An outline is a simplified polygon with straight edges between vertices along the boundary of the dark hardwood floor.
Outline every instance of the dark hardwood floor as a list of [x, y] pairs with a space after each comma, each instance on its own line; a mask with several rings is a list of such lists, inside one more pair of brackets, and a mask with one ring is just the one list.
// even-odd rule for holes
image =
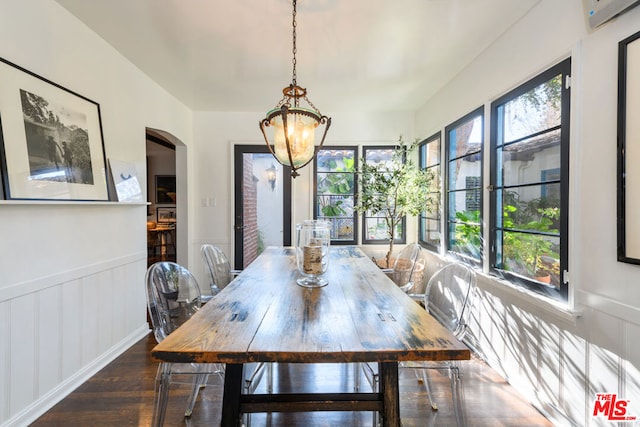
[[[150, 426], [153, 405], [153, 392], [157, 363], [151, 360], [149, 354], [156, 342], [150, 334], [132, 347], [32, 424], [36, 427], [53, 426], [68, 427], [83, 426], [103, 427]], [[550, 422], [526, 401], [494, 371], [478, 359], [462, 363], [463, 385], [467, 421], [470, 426], [551, 426]], [[403, 426], [455, 426], [448, 377], [434, 372], [431, 377], [433, 393], [439, 409], [436, 413], [428, 406], [423, 385], [419, 384], [413, 372], [408, 370], [400, 370], [401, 411]], [[351, 391], [353, 387], [353, 370], [351, 365], [276, 365], [274, 369], [274, 389], [282, 391]], [[177, 384], [173, 386], [167, 411], [166, 426], [219, 426], [221, 403], [221, 381], [213, 376], [209, 385], [202, 390], [192, 416], [185, 420], [183, 413], [190, 390], [188, 385]], [[288, 414], [254, 414], [251, 418], [251, 427], [270, 426], [304, 427], [321, 426], [372, 426], [372, 413], [317, 412]]]

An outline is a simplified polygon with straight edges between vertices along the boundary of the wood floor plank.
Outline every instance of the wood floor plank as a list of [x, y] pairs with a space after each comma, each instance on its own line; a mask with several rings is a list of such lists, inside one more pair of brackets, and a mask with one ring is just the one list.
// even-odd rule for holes
[[[132, 427], [149, 426], [153, 408], [153, 392], [157, 364], [150, 359], [150, 351], [156, 342], [150, 335], [137, 343], [33, 423], [33, 427], [86, 427]], [[553, 425], [527, 402], [493, 370], [476, 357], [461, 363], [467, 422], [470, 426], [537, 427]], [[447, 376], [434, 373], [431, 377], [434, 398], [440, 410], [432, 412], [427, 402], [424, 386], [417, 381], [412, 371], [400, 369], [400, 411], [404, 427], [423, 426], [455, 426], [449, 383]], [[316, 365], [284, 364], [274, 366], [274, 390], [303, 393], [312, 391], [321, 392], [352, 391], [354, 384], [354, 370], [352, 365], [320, 364]], [[210, 382], [201, 392], [192, 416], [186, 420], [183, 413], [190, 391], [190, 385], [177, 384], [172, 387], [165, 425], [194, 427], [218, 425], [220, 421], [222, 382], [216, 377], [211, 377]], [[251, 427], [333, 427], [337, 426], [370, 427], [372, 423], [372, 414], [367, 412], [314, 412], [308, 413], [252, 414]], [[263, 382], [257, 392], [265, 392]], [[367, 383], [362, 377], [361, 383], [364, 387]]]

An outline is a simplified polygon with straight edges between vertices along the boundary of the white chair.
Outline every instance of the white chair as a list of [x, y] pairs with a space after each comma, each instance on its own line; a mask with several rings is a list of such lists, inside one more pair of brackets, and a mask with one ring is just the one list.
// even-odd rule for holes
[[[468, 322], [471, 303], [475, 294], [476, 280], [475, 272], [467, 265], [456, 262], [443, 267], [432, 276], [427, 284], [424, 299], [424, 303], [426, 310], [458, 339], [463, 340], [468, 330]], [[449, 375], [455, 415], [458, 427], [466, 425], [464, 415], [462, 390], [460, 386], [460, 372], [456, 361], [435, 361], [433, 362], [402, 362], [399, 366], [403, 369], [414, 369], [419, 380], [425, 384], [430, 405], [433, 410], [437, 410], [437, 406], [433, 400], [427, 371], [432, 370], [444, 371]], [[374, 391], [378, 391], [379, 383], [378, 372], [370, 365], [365, 362], [362, 366], [365, 377]], [[377, 413], [374, 417], [374, 426], [378, 425]]]

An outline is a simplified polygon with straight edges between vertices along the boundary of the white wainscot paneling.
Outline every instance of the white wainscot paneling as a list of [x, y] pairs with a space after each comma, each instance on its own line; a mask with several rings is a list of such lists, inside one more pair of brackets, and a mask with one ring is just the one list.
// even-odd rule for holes
[[611, 422], [602, 417], [593, 417], [591, 413], [592, 406], [596, 393], [619, 393], [620, 369], [620, 357], [614, 353], [598, 346], [591, 344], [588, 348], [588, 375], [590, 387], [585, 400], [588, 404], [587, 406], [586, 421], [585, 425], [590, 426], [598, 426], [611, 425]]
[[56, 287], [48, 288], [38, 293], [37, 318], [38, 325], [37, 330], [38, 354], [42, 355], [47, 353], [48, 357], [38, 357], [37, 365], [38, 379], [38, 397], [55, 387], [62, 379], [62, 312], [64, 309], [61, 296], [62, 292], [61, 287], [57, 286]]
[[36, 343], [37, 339], [36, 332], [36, 317], [34, 316], [37, 299], [35, 294], [28, 294], [15, 299], [10, 302], [10, 362], [9, 381], [10, 385], [9, 408], [11, 414], [16, 413], [31, 403], [37, 395], [35, 387], [37, 382], [36, 361], [37, 348]]
[[39, 278], [32, 283], [24, 283], [22, 296], [17, 288], [11, 288], [0, 301], [0, 407], [0, 424], [8, 426], [26, 426], [147, 333], [144, 281], [146, 266], [146, 252], [109, 260], [73, 271], [65, 271], [49, 278]]
[[560, 329], [555, 325], [539, 320], [537, 329], [539, 334], [538, 349], [539, 356], [538, 361], [537, 386], [534, 392], [537, 400], [542, 408], [549, 411], [560, 406], [562, 397], [560, 393], [562, 377], [561, 358], [561, 348]]
[[62, 370], [63, 380], [70, 378], [73, 374], [79, 370], [82, 365], [81, 339], [82, 337], [82, 289], [80, 280], [74, 280], [62, 285], [62, 302], [64, 309], [62, 312], [62, 346], [64, 355], [62, 359]]
[[586, 411], [585, 398], [587, 391], [587, 360], [586, 356], [587, 350], [587, 343], [585, 339], [567, 331], [561, 331], [561, 348], [560, 355], [562, 367], [560, 371], [561, 385], [560, 393], [561, 399], [559, 409], [559, 413], [572, 420], [582, 420]]
[[9, 381], [10, 369], [10, 358], [11, 354], [10, 341], [10, 301], [0, 301], [0, 421], [9, 418], [9, 399], [10, 385]]

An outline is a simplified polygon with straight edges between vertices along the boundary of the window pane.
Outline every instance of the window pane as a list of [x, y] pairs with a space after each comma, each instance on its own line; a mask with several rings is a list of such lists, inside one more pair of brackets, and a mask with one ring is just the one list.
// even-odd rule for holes
[[[509, 186], [521, 184], [534, 183], [551, 180], [559, 180], [560, 159], [561, 155], [560, 144], [560, 139], [561, 133], [559, 128], [550, 132], [509, 145], [497, 151], [497, 155], [502, 157], [502, 170], [498, 172], [502, 174], [502, 185]], [[543, 174], [542, 172], [548, 170], [558, 170], [556, 175]]]
[[560, 200], [557, 196], [560, 191], [560, 184], [545, 184], [506, 190], [499, 192], [502, 202], [502, 216], [501, 220], [503, 228], [508, 229], [531, 230], [540, 232], [558, 234], [560, 227]]
[[[388, 240], [387, 227], [386, 223], [383, 217], [369, 217], [365, 218], [365, 224], [366, 240]], [[396, 239], [394, 240], [399, 240], [402, 235], [402, 222], [399, 222], [396, 228]]]
[[354, 219], [350, 217], [346, 218], [327, 217], [327, 218], [318, 215], [318, 219], [328, 220], [331, 224], [331, 241], [342, 241], [349, 242], [353, 241], [355, 237], [354, 230]]
[[354, 211], [354, 196], [317, 196], [317, 217], [353, 217]]
[[374, 149], [368, 148], [365, 152], [365, 159], [367, 164], [379, 166], [381, 168], [389, 169], [392, 165], [391, 161], [393, 154], [393, 148], [378, 149]]
[[333, 173], [317, 173], [317, 194], [332, 194], [337, 195], [354, 194], [354, 181], [355, 173], [350, 173], [335, 172]]
[[[368, 211], [363, 217], [363, 242], [367, 244], [385, 242], [388, 240], [387, 227], [384, 212], [379, 212], [375, 215]], [[394, 166], [392, 161], [396, 147], [386, 146], [378, 147], [363, 147], [364, 160], [368, 165], [375, 166], [378, 170], [383, 171], [389, 170]], [[405, 238], [402, 221], [397, 225], [395, 234], [394, 241], [399, 242], [404, 242]], [[361, 180], [361, 185], [366, 185], [367, 180], [366, 177]], [[370, 187], [375, 191], [375, 184], [369, 183], [374, 187]], [[387, 205], [392, 204], [394, 200], [390, 200]]]
[[421, 159], [420, 163], [423, 168], [426, 168], [440, 164], [440, 139], [438, 138], [421, 147]]
[[356, 190], [355, 186], [356, 158], [356, 149], [345, 147], [318, 150], [315, 163], [316, 169], [315, 203], [314, 208], [315, 218], [325, 220], [332, 224], [331, 235], [332, 242], [341, 242], [345, 244], [352, 244], [356, 242], [355, 212], [354, 205]]
[[538, 282], [544, 283], [559, 288], [560, 284], [559, 276], [560, 264], [560, 238], [556, 236], [550, 236], [506, 231], [503, 233], [502, 262], [500, 268]]
[[482, 162], [475, 157], [466, 157], [449, 162], [449, 190], [465, 189], [467, 184], [466, 178], [470, 176], [475, 177], [481, 177], [481, 172]]
[[339, 150], [341, 149], [321, 149], [317, 155], [317, 172], [355, 172], [355, 150], [351, 149]]
[[[470, 190], [453, 192], [449, 193], [449, 208], [448, 210], [449, 216], [448, 220], [453, 221], [457, 218], [463, 217], [462, 221], [472, 221], [471, 218], [479, 218], [480, 209], [480, 189]], [[472, 212], [474, 216], [470, 216]], [[477, 220], [473, 220], [479, 222], [479, 219]]]
[[480, 260], [482, 246], [481, 241], [480, 226], [478, 225], [463, 224], [459, 223], [449, 223], [449, 236], [450, 248], [457, 253], [468, 256], [477, 260]]
[[504, 141], [507, 142], [515, 140], [561, 125], [561, 105], [562, 75], [559, 75], [546, 82], [506, 103], [503, 110], [504, 134]]
[[482, 120], [481, 116], [476, 116], [476, 117], [460, 125], [449, 131], [449, 138], [448, 159], [455, 159], [467, 155], [480, 152], [483, 137], [482, 132]]
[[421, 241], [428, 243], [434, 246], [439, 246], [441, 237], [440, 234], [440, 219], [433, 219], [422, 217], [421, 220], [421, 231], [422, 229]]

